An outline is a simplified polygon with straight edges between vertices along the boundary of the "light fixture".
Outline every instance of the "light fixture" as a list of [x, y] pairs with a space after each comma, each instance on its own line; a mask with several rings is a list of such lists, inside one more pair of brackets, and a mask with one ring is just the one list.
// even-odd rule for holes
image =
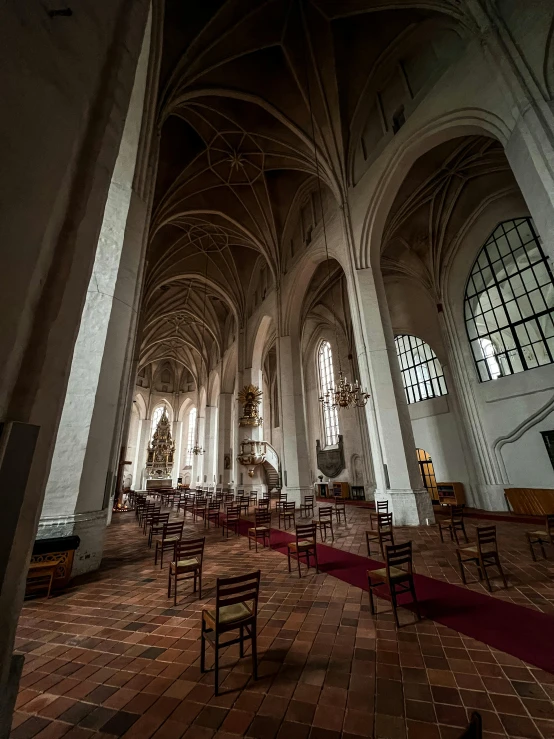
[[347, 409], [354, 407], [364, 407], [371, 395], [362, 389], [357, 379], [352, 383], [348, 381], [342, 370], [334, 296], [332, 288], [332, 280], [324, 212], [321, 181], [317, 151], [313, 110], [312, 105], [307, 53], [307, 44], [305, 44], [306, 85], [311, 125], [312, 141], [314, 152], [314, 159], [319, 199], [328, 275], [328, 282], [331, 298], [331, 309], [333, 317], [335, 338], [339, 368], [339, 379], [338, 386], [333, 380], [331, 384], [319, 399], [323, 407], [328, 409], [335, 408]]
[[[202, 374], [204, 354], [204, 340], [205, 318], [206, 314], [207, 292], [208, 260], [208, 252], [206, 248], [205, 252], [206, 260], [205, 273], [203, 310], [201, 342], [199, 379], [202, 380]], [[197, 412], [196, 423], [196, 438], [194, 446], [188, 450], [190, 455], [191, 454], [196, 456], [205, 454], [205, 449], [200, 446], [198, 437], [199, 431], [199, 415]], [[199, 408], [200, 392], [199, 382], [197, 382], [197, 404]], [[208, 367], [206, 367], [207, 370], [206, 375], [208, 375]]]

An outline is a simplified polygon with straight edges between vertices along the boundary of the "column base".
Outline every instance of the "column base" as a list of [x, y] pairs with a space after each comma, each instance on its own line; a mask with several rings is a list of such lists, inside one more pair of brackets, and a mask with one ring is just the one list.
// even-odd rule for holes
[[40, 519], [37, 535], [38, 539], [52, 538], [75, 535], [80, 537], [80, 544], [75, 553], [71, 578], [98, 569], [101, 563], [107, 520], [108, 509], [104, 510], [75, 514], [67, 516], [59, 516], [45, 517]]
[[305, 496], [308, 495], [315, 495], [314, 487], [308, 486], [301, 486], [299, 487], [287, 486], [282, 489], [287, 495], [287, 502], [296, 502], [297, 508], [302, 503]]
[[393, 513], [393, 524], [396, 526], [407, 526], [430, 525], [435, 523], [435, 518], [431, 499], [427, 490], [400, 489], [396, 490], [379, 491], [375, 491], [375, 502], [383, 500], [388, 500], [389, 504], [389, 511]]

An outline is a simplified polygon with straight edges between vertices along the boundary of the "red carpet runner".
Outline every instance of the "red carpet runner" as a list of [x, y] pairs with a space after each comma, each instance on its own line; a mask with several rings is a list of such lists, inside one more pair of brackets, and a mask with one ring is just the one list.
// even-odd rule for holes
[[[422, 575], [415, 574], [415, 584], [422, 615], [427, 618], [520, 659], [532, 665], [554, 674], [554, 617], [537, 611]], [[367, 591], [367, 570], [383, 567], [383, 563], [329, 546], [318, 543], [318, 555], [320, 571]], [[278, 529], [271, 529], [271, 548], [286, 555], [286, 544], [294, 540], [294, 536]], [[254, 524], [246, 520], [241, 522], [241, 533], [247, 536], [247, 529]]]

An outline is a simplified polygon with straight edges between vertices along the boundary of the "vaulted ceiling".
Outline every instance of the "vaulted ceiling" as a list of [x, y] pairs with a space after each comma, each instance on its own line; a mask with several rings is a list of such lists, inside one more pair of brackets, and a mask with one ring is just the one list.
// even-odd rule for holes
[[[380, 83], [379, 72], [393, 52], [428, 23], [467, 24], [457, 0], [204, 0], [200, 2], [166, 0], [159, 108], [159, 160], [148, 259], [148, 271], [143, 311], [142, 366], [167, 355], [188, 368], [197, 382], [203, 382], [206, 372], [225, 349], [231, 316], [234, 327], [244, 324], [249, 291], [262, 264], [266, 264], [274, 282], [282, 272], [284, 236], [297, 200], [318, 176], [339, 203], [349, 187], [348, 158], [369, 90]], [[209, 298], [204, 309], [204, 290]]]

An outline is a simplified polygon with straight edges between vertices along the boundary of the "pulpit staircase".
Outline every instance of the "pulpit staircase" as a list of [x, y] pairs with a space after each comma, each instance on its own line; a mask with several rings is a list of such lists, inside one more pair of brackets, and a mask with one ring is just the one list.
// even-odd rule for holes
[[281, 478], [279, 457], [275, 449], [269, 442], [265, 442], [266, 446], [266, 458], [263, 464], [265, 472], [266, 481], [269, 491], [277, 487], [277, 488], [281, 487]]

